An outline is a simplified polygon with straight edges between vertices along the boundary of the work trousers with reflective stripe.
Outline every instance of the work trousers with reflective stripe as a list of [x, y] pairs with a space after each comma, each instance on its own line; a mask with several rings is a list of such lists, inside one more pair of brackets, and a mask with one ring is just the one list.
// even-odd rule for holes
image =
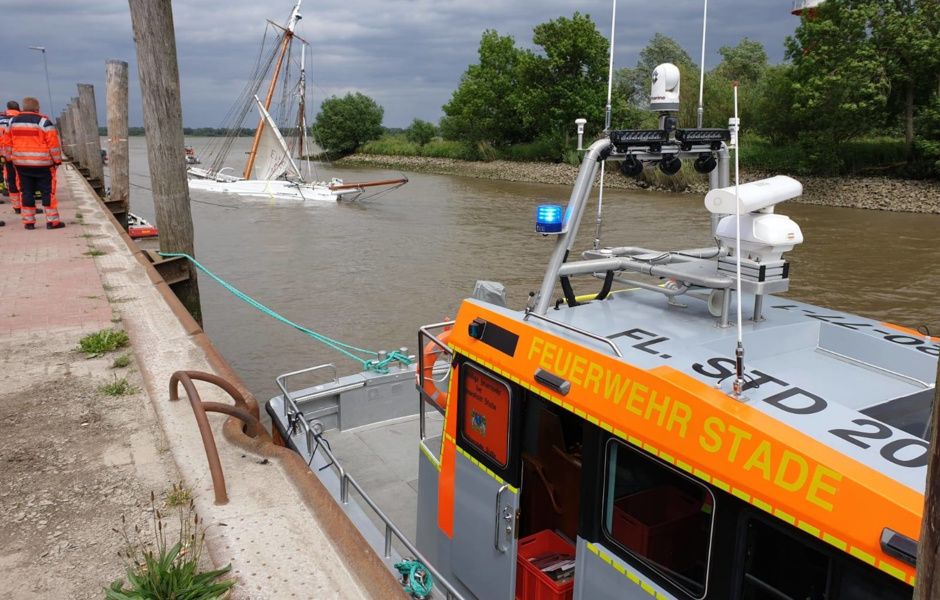
[[18, 185], [21, 195], [22, 209], [21, 215], [23, 225], [35, 224], [35, 190], [40, 192], [45, 215], [47, 223], [56, 225], [60, 222], [57, 203], [55, 196], [55, 181], [56, 167], [28, 167], [16, 166]]
[[12, 162], [6, 161], [4, 163], [6, 184], [13, 209], [21, 209], [21, 199], [17, 182], [17, 178], [15, 168]]

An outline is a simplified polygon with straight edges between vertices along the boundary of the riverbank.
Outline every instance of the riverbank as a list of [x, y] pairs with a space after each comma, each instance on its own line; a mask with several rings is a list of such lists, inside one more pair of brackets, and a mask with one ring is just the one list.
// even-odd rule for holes
[[[884, 177], [811, 177], [798, 177], [804, 186], [804, 194], [794, 202], [820, 205], [890, 211], [940, 214], [940, 182], [895, 179]], [[429, 173], [521, 182], [567, 185], [572, 185], [577, 175], [578, 166], [564, 164], [530, 163], [503, 161], [475, 162], [438, 158], [357, 154], [340, 159], [339, 164], [369, 166]], [[650, 185], [623, 176], [613, 168], [606, 174], [605, 187], [616, 189], [654, 189]], [[703, 176], [684, 193], [703, 195], [707, 192], [707, 179]], [[743, 172], [742, 183], [767, 177], [771, 174], [756, 172]]]

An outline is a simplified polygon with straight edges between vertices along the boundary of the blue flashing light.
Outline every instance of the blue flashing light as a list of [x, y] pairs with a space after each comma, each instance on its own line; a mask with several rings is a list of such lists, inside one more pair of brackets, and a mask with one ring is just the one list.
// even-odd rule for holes
[[536, 232], [545, 234], [552, 233], [561, 233], [563, 226], [563, 210], [561, 206], [557, 205], [539, 205], [537, 208]]

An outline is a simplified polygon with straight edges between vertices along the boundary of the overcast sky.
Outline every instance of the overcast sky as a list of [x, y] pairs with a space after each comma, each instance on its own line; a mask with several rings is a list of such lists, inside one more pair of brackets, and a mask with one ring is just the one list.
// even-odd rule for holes
[[[405, 127], [415, 118], [437, 122], [463, 71], [475, 60], [482, 32], [489, 28], [514, 37], [519, 46], [532, 47], [532, 27], [561, 16], [570, 17], [576, 11], [589, 14], [605, 37], [610, 35], [612, 1], [606, 0], [304, 0], [298, 33], [312, 44], [314, 63], [309, 71], [314, 82], [313, 103], [316, 108], [325, 97], [360, 91], [384, 106], [386, 127]], [[43, 111], [57, 117], [82, 82], [95, 85], [100, 123], [105, 124], [105, 60], [120, 59], [130, 62], [130, 124], [142, 125], [141, 105], [129, 8], [125, 0], [0, 0], [0, 98], [4, 101], [34, 94], [40, 99]], [[284, 24], [296, 0], [177, 0], [173, 3], [180, 68], [184, 124], [189, 127], [218, 126], [245, 84], [265, 30], [266, 18]], [[639, 52], [657, 31], [675, 38], [699, 62], [701, 50], [703, 0], [672, 0], [668, 2], [618, 0], [615, 67], [635, 67]], [[711, 0], [709, 11], [706, 69], [718, 63], [717, 48], [736, 44], [745, 36], [763, 43], [773, 64], [782, 60], [784, 40], [799, 23], [790, 13], [791, 1]], [[27, 46], [45, 46], [52, 97], [52, 111], [44, 77], [42, 53]]]

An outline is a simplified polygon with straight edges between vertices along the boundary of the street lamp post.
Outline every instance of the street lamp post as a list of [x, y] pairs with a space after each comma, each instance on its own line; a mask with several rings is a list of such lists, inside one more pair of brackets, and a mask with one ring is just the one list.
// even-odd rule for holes
[[48, 70], [46, 58], [46, 51], [45, 47], [29, 47], [29, 49], [34, 50], [40, 51], [42, 53], [44, 65], [45, 76], [47, 84], [47, 89], [49, 100], [49, 106], [46, 114], [53, 115], [54, 113], [51, 92], [51, 88], [49, 80]]

